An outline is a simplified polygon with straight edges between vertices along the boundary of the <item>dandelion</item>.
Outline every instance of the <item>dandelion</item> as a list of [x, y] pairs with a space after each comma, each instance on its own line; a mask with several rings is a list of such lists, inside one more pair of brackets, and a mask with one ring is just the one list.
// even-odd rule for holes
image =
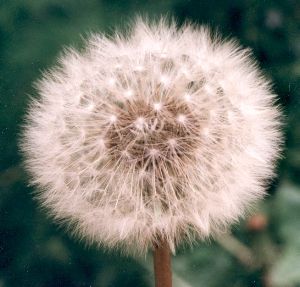
[[187, 24], [178, 30], [174, 23], [168, 24], [163, 20], [156, 24], [149, 24], [138, 19], [125, 37], [117, 34], [115, 38], [107, 38], [102, 35], [94, 35], [87, 41], [85, 50], [80, 53], [70, 48], [61, 58], [58, 66], [45, 74], [37, 85], [40, 98], [33, 101], [28, 114], [22, 144], [27, 166], [32, 175], [32, 183], [39, 187], [38, 198], [56, 219], [68, 223], [72, 232], [88, 240], [109, 248], [119, 248], [125, 252], [143, 254], [150, 248], [162, 246], [175, 252], [176, 246], [182, 242], [214, 236], [223, 232], [250, 208], [252, 203], [264, 196], [266, 183], [273, 175], [274, 163], [279, 154], [281, 139], [279, 109], [274, 105], [275, 97], [270, 90], [270, 84], [262, 75], [251, 58], [249, 50], [242, 49], [233, 41], [223, 41], [211, 34], [208, 28], [194, 26]]

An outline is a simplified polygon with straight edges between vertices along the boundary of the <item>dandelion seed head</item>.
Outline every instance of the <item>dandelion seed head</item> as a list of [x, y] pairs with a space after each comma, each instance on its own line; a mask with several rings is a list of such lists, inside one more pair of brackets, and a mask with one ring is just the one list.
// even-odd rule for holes
[[138, 66], [135, 66], [134, 70], [140, 72], [144, 71], [145, 70], [144, 66], [140, 65], [136, 65]]
[[168, 139], [169, 146], [170, 144], [172, 147], [176, 146], [177, 142], [176, 139], [172, 138]]
[[111, 115], [109, 116], [109, 120], [111, 123], [115, 123], [117, 120], [117, 116], [115, 115]]
[[153, 105], [154, 110], [156, 111], [160, 111], [162, 107], [162, 104], [158, 102], [155, 102]]
[[163, 85], [168, 86], [170, 83], [171, 82], [169, 77], [165, 75], [161, 75], [160, 80], [160, 81]]
[[116, 81], [117, 80], [113, 78], [109, 78], [108, 80], [108, 84], [111, 86], [115, 85]]
[[126, 90], [124, 93], [124, 96], [127, 98], [131, 98], [132, 97], [134, 93], [133, 90], [129, 89], [130, 90]]
[[26, 158], [26, 165], [32, 175], [32, 182], [39, 187], [38, 198], [56, 219], [67, 222], [74, 233], [88, 240], [110, 248], [118, 247], [129, 253], [145, 253], [161, 236], [167, 241], [172, 250], [183, 241], [214, 236], [222, 232], [246, 212], [251, 204], [264, 196], [266, 183], [274, 174], [274, 164], [281, 151], [280, 111], [274, 104], [276, 97], [270, 90], [268, 82], [257, 69], [248, 52], [240, 48], [236, 43], [216, 40], [207, 28], [187, 25], [179, 29], [163, 20], [154, 25], [138, 20], [127, 36], [114, 41], [101, 35], [94, 35], [87, 41], [85, 52], [70, 50], [61, 57], [59, 68], [49, 71], [38, 84], [40, 97], [29, 110], [21, 146]]
[[179, 114], [176, 119], [180, 124], [184, 124], [186, 121], [186, 116], [182, 114]]
[[185, 101], [190, 102], [192, 100], [192, 96], [190, 94], [186, 93], [185, 92], [184, 97]]

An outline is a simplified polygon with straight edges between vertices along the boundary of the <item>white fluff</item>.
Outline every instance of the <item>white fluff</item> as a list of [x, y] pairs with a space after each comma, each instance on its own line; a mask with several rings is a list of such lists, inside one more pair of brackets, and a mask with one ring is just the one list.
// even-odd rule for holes
[[257, 69], [247, 50], [241, 49], [234, 41], [223, 41], [212, 36], [208, 29], [187, 24], [179, 30], [174, 23], [168, 24], [163, 20], [156, 24], [149, 24], [138, 19], [126, 37], [118, 35], [111, 39], [99, 34], [88, 39], [84, 52], [69, 50], [62, 56], [58, 67], [45, 74], [38, 84], [40, 99], [34, 100], [28, 114], [21, 146], [26, 158], [26, 164], [32, 176], [32, 182], [39, 187], [38, 196], [41, 202], [55, 218], [66, 223], [74, 233], [87, 240], [109, 248], [118, 247], [129, 253], [144, 253], [163, 237], [174, 251], [176, 246], [184, 240], [203, 239], [220, 233], [242, 216], [251, 204], [264, 196], [265, 181], [273, 175], [274, 162], [278, 156], [281, 141], [280, 122], [281, 112], [274, 106], [275, 96], [270, 90], [270, 85]]

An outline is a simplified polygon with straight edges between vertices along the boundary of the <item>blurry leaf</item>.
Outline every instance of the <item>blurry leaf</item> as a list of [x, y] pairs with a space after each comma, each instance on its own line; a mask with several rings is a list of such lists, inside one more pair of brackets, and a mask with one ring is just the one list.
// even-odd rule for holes
[[278, 217], [279, 230], [280, 234], [287, 244], [291, 244], [300, 245], [300, 240], [299, 242], [300, 234], [300, 188], [292, 183], [286, 181], [280, 186], [275, 199], [275, 207]]
[[177, 275], [192, 286], [202, 287], [217, 287], [221, 286], [225, 287], [230, 286], [234, 286], [233, 282], [237, 282], [239, 279], [238, 269], [234, 263], [233, 257], [216, 244], [201, 244], [200, 246], [196, 247], [191, 250], [187, 249], [174, 257], [173, 262], [173, 270]]
[[272, 284], [276, 287], [292, 287], [300, 285], [300, 242], [298, 247], [292, 245], [287, 247], [284, 251], [281, 257], [274, 266], [272, 270], [270, 275]]
[[277, 287], [292, 287], [300, 285], [300, 240], [299, 242], [300, 234], [300, 189], [296, 186], [289, 182], [284, 182], [279, 189], [275, 199], [275, 207], [278, 213], [279, 219], [279, 230], [285, 245], [284, 245], [282, 253], [278, 261], [274, 264], [270, 274], [270, 281]]
[[221, 236], [217, 239], [217, 241], [220, 245], [221, 246], [231, 254], [237, 258], [241, 263], [249, 268], [253, 268], [255, 264], [254, 257], [251, 250], [241, 242], [233, 236], [230, 234], [226, 234]]

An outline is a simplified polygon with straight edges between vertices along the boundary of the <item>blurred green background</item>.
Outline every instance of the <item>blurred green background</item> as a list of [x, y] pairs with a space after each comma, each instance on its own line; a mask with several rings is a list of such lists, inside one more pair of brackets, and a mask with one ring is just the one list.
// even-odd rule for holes
[[21, 159], [17, 146], [18, 135], [30, 95], [35, 94], [33, 82], [40, 77], [42, 71], [54, 64], [62, 48], [69, 45], [81, 47], [83, 43], [82, 36], [86, 37], [91, 32], [103, 32], [110, 34], [115, 26], [121, 27], [137, 13], [154, 17], [164, 14], [174, 15], [180, 24], [187, 19], [200, 23], [205, 23], [218, 30], [225, 36], [238, 38], [242, 45], [251, 47], [265, 73], [274, 80], [274, 90], [279, 96], [286, 118], [285, 132], [286, 138], [284, 157], [278, 164], [278, 178], [271, 183], [267, 199], [258, 206], [255, 214], [233, 227], [231, 234], [213, 242], [200, 243], [192, 249], [183, 247], [173, 259], [174, 286], [237, 287], [251, 286], [278, 287], [300, 287], [300, 130], [300, 89], [300, 3], [296, 0], [246, 0], [215, 1], [151, 0], [140, 1], [102, 0], [76, 1], [68, 0], [0, 0], [0, 210], [0, 287], [29, 286], [43, 287], [54, 286], [153, 286], [153, 278], [151, 257], [135, 259], [87, 246], [73, 239], [47, 217], [32, 198], [32, 188], [27, 186], [26, 175], [21, 166]]

